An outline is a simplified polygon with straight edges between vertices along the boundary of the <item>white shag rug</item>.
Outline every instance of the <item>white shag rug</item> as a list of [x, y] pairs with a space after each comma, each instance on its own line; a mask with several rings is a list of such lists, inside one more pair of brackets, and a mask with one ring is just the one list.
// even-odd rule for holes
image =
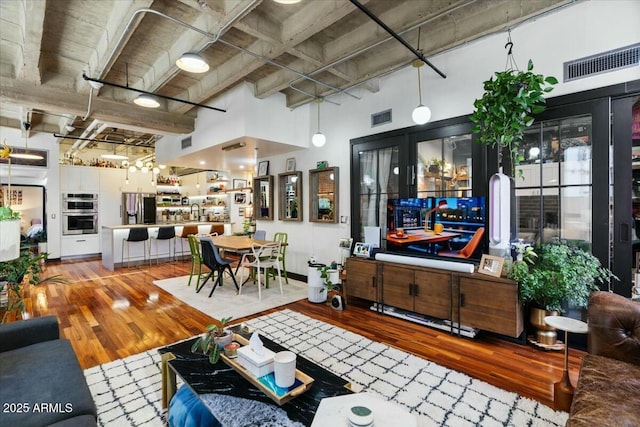
[[[501, 389], [484, 382], [348, 331], [290, 310], [283, 310], [245, 322], [251, 328], [351, 382], [357, 390], [374, 394], [402, 406], [418, 417], [418, 426], [564, 426], [569, 415], [565, 412], [558, 412], [538, 402]], [[85, 374], [98, 409], [98, 421], [100, 426], [165, 426], [165, 414], [160, 407], [161, 387], [160, 357], [155, 349], [144, 353], [85, 370]], [[243, 426], [242, 420], [237, 420], [232, 426]]]
[[[236, 319], [294, 302], [308, 297], [308, 288], [306, 283], [289, 278], [288, 285], [283, 278], [283, 292], [281, 296], [278, 280], [270, 279], [268, 289], [262, 288], [262, 299], [258, 300], [258, 290], [256, 285], [249, 281], [242, 287], [242, 294], [238, 295], [232, 280], [225, 273], [222, 287], [218, 286], [209, 299], [209, 294], [213, 286], [211, 278], [198, 294], [195, 290], [195, 277], [192, 281], [191, 286], [187, 286], [189, 276], [183, 276], [169, 279], [159, 280], [152, 282], [157, 286], [172, 294], [177, 298], [204, 313], [215, 318], [231, 317]], [[237, 278], [239, 285], [239, 274]]]

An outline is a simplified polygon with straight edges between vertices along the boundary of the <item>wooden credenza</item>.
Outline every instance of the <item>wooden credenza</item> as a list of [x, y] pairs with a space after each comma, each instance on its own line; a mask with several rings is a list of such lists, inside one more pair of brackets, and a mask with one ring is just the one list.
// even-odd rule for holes
[[348, 298], [355, 297], [376, 302], [384, 306], [389, 306], [431, 317], [449, 321], [453, 323], [517, 338], [523, 333], [523, 309], [520, 303], [517, 283], [509, 279], [494, 277], [477, 273], [465, 273], [351, 257], [346, 262], [346, 293]]

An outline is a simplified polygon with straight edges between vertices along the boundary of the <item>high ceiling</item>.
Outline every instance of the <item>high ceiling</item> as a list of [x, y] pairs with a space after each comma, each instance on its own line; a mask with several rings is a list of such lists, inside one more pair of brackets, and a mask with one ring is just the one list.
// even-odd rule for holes
[[[349, 0], [305, 0], [289, 5], [268, 0], [0, 0], [0, 126], [24, 129], [24, 122], [30, 123], [30, 130], [22, 133], [43, 132], [88, 139], [59, 139], [62, 152], [71, 153], [71, 147], [98, 148], [107, 151], [139, 150], [153, 147], [158, 136], [169, 134], [187, 134], [193, 132], [197, 108], [187, 102], [205, 105], [242, 81], [251, 83], [258, 99], [281, 91], [290, 108], [355, 87], [362, 84], [370, 90], [376, 91], [375, 77], [408, 65], [417, 57]], [[505, 30], [523, 21], [567, 4], [571, 0], [358, 0], [361, 4], [413, 47], [419, 47], [426, 58], [488, 34]], [[190, 51], [199, 52], [211, 67], [203, 74], [188, 73], [174, 65], [182, 53]], [[140, 94], [126, 87], [180, 100], [161, 99], [160, 109], [148, 109], [134, 105], [131, 101]], [[106, 82], [101, 88], [94, 89], [83, 76]]]

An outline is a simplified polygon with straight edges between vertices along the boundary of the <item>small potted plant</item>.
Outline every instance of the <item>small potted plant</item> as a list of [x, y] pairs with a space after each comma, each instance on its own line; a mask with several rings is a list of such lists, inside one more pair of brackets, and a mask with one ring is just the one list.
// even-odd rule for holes
[[0, 261], [5, 261], [17, 258], [20, 254], [20, 219], [19, 212], [15, 212], [9, 206], [0, 206]]
[[543, 95], [551, 91], [558, 82], [556, 78], [552, 76], [547, 77], [533, 72], [533, 62], [529, 59], [526, 71], [522, 71], [510, 69], [502, 72], [495, 72], [495, 76], [484, 82], [484, 93], [482, 97], [474, 102], [474, 111], [470, 118], [475, 124], [471, 132], [481, 134], [476, 138], [477, 142], [508, 152], [510, 163], [510, 176], [515, 178], [515, 169], [521, 160], [519, 154], [526, 128], [532, 125], [534, 121], [532, 115], [542, 113], [545, 109], [545, 99]]
[[224, 328], [233, 317], [226, 317], [211, 324], [206, 327], [206, 332], [201, 335], [194, 343], [191, 348], [191, 352], [195, 353], [199, 351], [208, 356], [210, 364], [214, 364], [219, 361], [220, 355], [226, 345], [232, 342], [233, 338], [233, 334], [228, 330]]

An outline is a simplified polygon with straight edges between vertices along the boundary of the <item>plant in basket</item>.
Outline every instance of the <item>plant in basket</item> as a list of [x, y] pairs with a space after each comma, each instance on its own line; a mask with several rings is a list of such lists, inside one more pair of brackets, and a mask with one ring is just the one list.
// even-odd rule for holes
[[205, 331], [194, 343], [191, 348], [192, 353], [201, 352], [209, 357], [209, 362], [212, 364], [218, 363], [221, 352], [225, 345], [229, 344], [233, 339], [232, 332], [224, 328], [233, 317], [227, 317], [220, 320], [216, 319], [214, 323], [207, 326]]

